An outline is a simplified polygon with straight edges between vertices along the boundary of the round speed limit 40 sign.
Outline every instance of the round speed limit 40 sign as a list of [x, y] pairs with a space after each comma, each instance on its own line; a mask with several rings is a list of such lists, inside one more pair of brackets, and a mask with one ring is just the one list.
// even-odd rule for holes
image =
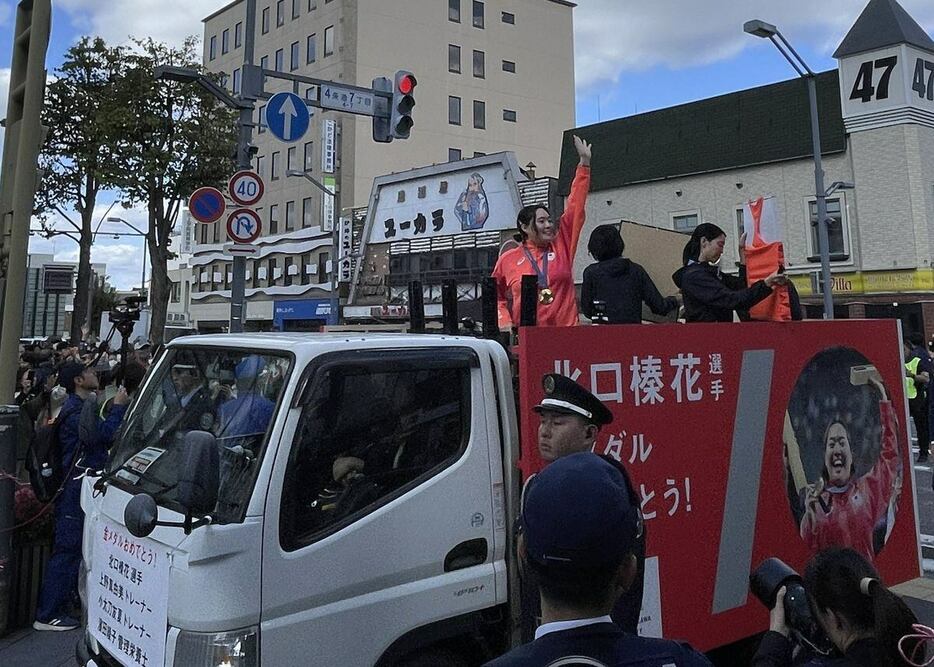
[[243, 208], [235, 211], [228, 217], [227, 224], [227, 232], [228, 238], [236, 243], [243, 244], [250, 244], [260, 236], [262, 227], [261, 220], [258, 214], [254, 210]]
[[232, 200], [241, 206], [252, 206], [258, 203], [262, 199], [264, 192], [264, 184], [261, 178], [257, 173], [247, 170], [236, 172], [231, 178], [228, 185], [229, 193]]

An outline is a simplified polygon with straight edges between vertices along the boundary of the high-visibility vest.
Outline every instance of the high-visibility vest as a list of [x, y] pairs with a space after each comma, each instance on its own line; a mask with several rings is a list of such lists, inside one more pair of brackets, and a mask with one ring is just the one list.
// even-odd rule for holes
[[[917, 397], [917, 390], [914, 379], [911, 377], [905, 377], [906, 389], [906, 395], [909, 400], [913, 399]], [[917, 374], [918, 366], [920, 362], [920, 358], [916, 357], [905, 364], [907, 370], [912, 374]]]

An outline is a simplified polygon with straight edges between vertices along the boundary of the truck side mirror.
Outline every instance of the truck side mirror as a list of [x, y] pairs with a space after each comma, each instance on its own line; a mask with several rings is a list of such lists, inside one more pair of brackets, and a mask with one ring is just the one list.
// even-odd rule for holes
[[211, 433], [204, 431], [191, 431], [185, 435], [177, 492], [177, 498], [180, 504], [185, 507], [190, 514], [205, 514], [213, 511], [217, 502], [219, 487], [219, 453], [215, 438]]
[[132, 497], [125, 507], [124, 516], [124, 522], [130, 533], [136, 537], [141, 538], [149, 536], [157, 525], [158, 513], [158, 507], [153, 497], [145, 493], [140, 493]]

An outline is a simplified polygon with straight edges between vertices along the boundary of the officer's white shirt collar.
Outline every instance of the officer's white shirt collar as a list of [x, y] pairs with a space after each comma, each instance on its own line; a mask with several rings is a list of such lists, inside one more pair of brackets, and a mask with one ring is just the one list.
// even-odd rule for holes
[[535, 635], [536, 640], [547, 634], [576, 628], [595, 624], [608, 623], [614, 623], [609, 615], [605, 616], [565, 621], [558, 621], [544, 624], [537, 628]]

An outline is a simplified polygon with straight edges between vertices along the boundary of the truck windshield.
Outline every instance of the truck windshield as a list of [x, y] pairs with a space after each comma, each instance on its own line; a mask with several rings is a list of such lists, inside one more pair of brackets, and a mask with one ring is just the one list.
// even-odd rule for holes
[[183, 511], [176, 501], [178, 475], [187, 433], [197, 430], [210, 432], [216, 437], [220, 455], [220, 486], [214, 520], [223, 523], [242, 521], [271, 427], [291, 366], [291, 360], [287, 356], [241, 350], [173, 347], [162, 356], [128, 417], [112, 453], [110, 468], [113, 483], [133, 493], [144, 492], [154, 496], [160, 504]]

